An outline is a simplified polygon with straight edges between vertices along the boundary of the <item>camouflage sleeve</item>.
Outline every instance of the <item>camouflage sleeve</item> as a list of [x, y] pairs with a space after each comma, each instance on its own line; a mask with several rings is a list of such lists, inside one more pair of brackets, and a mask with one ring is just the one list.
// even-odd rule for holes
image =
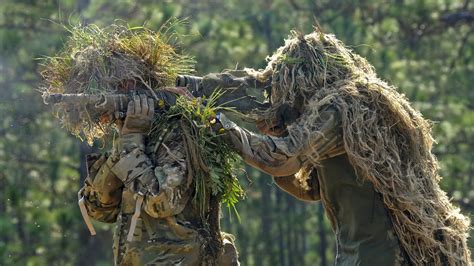
[[79, 196], [83, 196], [88, 215], [94, 219], [102, 222], [111, 223], [115, 222], [119, 211], [119, 207], [121, 200], [121, 196], [123, 184], [110, 170], [113, 160], [111, 156], [107, 154], [91, 154], [86, 157], [88, 175], [83, 186], [79, 192]]
[[298, 172], [301, 168], [304, 162], [311, 160], [320, 160], [344, 153], [342, 145], [342, 136], [340, 126], [340, 121], [335, 111], [328, 111], [321, 115], [321, 121], [316, 125], [319, 129], [312, 131], [303, 131], [293, 132], [289, 136], [283, 137], [275, 137], [256, 134], [238, 126], [224, 116], [221, 116], [220, 121], [225, 130], [230, 141], [241, 155], [246, 163], [274, 176], [290, 176]]
[[173, 141], [172, 143], [162, 144], [157, 160], [161, 163], [154, 169], [155, 175], [160, 182], [160, 191], [158, 195], [145, 198], [144, 210], [151, 216], [157, 218], [163, 218], [176, 215], [182, 212], [187, 203], [191, 193], [188, 191], [191, 185], [192, 177], [188, 175], [185, 155], [184, 150], [184, 142], [180, 141]]
[[[129, 134], [120, 138], [118, 145], [118, 149], [120, 152], [120, 159], [111, 167], [111, 171], [122, 181], [125, 187], [134, 193], [138, 193], [144, 196], [144, 202], [143, 209], [151, 216], [157, 218], [162, 218], [172, 216], [182, 212], [189, 193], [185, 193], [190, 184], [186, 178], [186, 165], [184, 155], [181, 151], [184, 149], [182, 142], [176, 141], [167, 145], [161, 144], [164, 155], [155, 159], [161, 163], [157, 166], [144, 151], [144, 142], [142, 134]], [[163, 152], [158, 152], [158, 154], [163, 154]]]
[[153, 163], [144, 150], [145, 148], [144, 141], [145, 137], [141, 134], [126, 134], [128, 135], [121, 136], [118, 142], [118, 148], [119, 158], [110, 169], [123, 183], [126, 188], [131, 190], [134, 193], [138, 193], [142, 195], [148, 195], [146, 194], [156, 195], [159, 190], [159, 184], [154, 174], [154, 167]]
[[223, 89], [230, 88], [245, 91], [249, 89], [258, 89], [262, 90], [270, 87], [270, 82], [261, 82], [249, 75], [247, 71], [243, 70], [230, 70], [220, 73], [212, 73], [205, 75], [202, 79], [201, 92], [204, 95], [209, 96], [217, 89]]
[[319, 188], [319, 182], [317, 178], [313, 178], [308, 181], [310, 189], [306, 189], [302, 187], [298, 180], [297, 180], [293, 174], [292, 176], [276, 177], [272, 177], [277, 186], [289, 194], [300, 200], [307, 201], [319, 201], [321, 198]]

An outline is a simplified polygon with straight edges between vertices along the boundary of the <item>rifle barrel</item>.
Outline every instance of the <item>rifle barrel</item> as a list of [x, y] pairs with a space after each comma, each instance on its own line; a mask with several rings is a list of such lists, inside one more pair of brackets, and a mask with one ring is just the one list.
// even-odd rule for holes
[[[132, 100], [132, 95], [124, 94], [79, 94], [48, 94], [44, 93], [42, 97], [45, 104], [56, 104], [79, 105], [89, 106], [94, 108], [99, 112], [119, 112], [121, 117], [126, 112], [129, 101]], [[241, 112], [246, 113], [250, 112], [253, 110], [263, 110], [269, 108], [269, 103], [262, 103], [257, 101], [254, 96], [242, 95], [242, 91], [236, 94], [234, 90], [230, 90], [217, 100], [217, 105], [222, 105], [228, 107], [232, 107]], [[176, 95], [180, 94], [186, 97], [193, 97], [185, 93], [186, 91], [179, 87], [175, 88], [167, 88], [168, 91], [157, 92], [156, 98], [164, 100], [167, 104], [172, 105], [176, 102]], [[159, 102], [155, 100], [155, 107], [158, 107]]]

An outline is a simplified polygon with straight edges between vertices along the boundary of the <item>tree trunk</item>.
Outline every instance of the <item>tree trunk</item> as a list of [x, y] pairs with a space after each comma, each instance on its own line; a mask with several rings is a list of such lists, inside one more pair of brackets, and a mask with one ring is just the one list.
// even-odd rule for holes
[[[272, 235], [272, 223], [270, 210], [272, 209], [271, 198], [271, 194], [272, 190], [268, 183], [268, 176], [261, 176], [260, 182], [260, 186], [262, 189], [261, 222], [261, 230], [264, 244], [263, 248], [263, 252], [266, 258], [274, 257], [272, 255], [273, 246]], [[260, 261], [260, 264], [257, 263], [257, 265], [263, 265], [263, 261]]]
[[276, 216], [280, 218], [280, 222], [277, 223], [278, 236], [277, 234], [279, 251], [278, 253], [279, 257], [279, 265], [285, 266], [285, 248], [283, 227], [283, 223], [286, 219], [287, 218], [285, 214], [282, 210], [283, 202], [282, 198], [284, 197], [283, 192], [280, 190], [276, 192], [276, 200], [278, 215]]
[[306, 212], [306, 204], [304, 203], [300, 203], [300, 223], [299, 230], [298, 230], [300, 246], [299, 244], [299, 256], [300, 260], [299, 261], [299, 265], [304, 266], [305, 264], [305, 255], [307, 251], [307, 246], [306, 233], [305, 226], [307, 217]]
[[286, 210], [285, 212], [288, 217], [286, 219], [287, 229], [286, 231], [288, 251], [287, 255], [288, 259], [288, 265], [292, 266], [295, 265], [295, 259], [294, 240], [293, 235], [294, 237], [294, 230], [295, 224], [293, 223], [294, 211], [294, 206], [292, 197], [287, 194], [286, 195], [285, 199], [286, 201]]
[[321, 260], [321, 266], [326, 266], [327, 264], [326, 252], [327, 246], [327, 242], [324, 224], [324, 209], [322, 203], [320, 203], [318, 207], [317, 215], [318, 219], [319, 234], [320, 242], [319, 252]]
[[[97, 236], [91, 236], [89, 231], [87, 227], [83, 223], [79, 223], [79, 240], [81, 249], [79, 250], [76, 265], [80, 266], [85, 265], [96, 265], [97, 259], [102, 254], [96, 254], [102, 250], [98, 242]], [[86, 161], [85, 159], [87, 154], [91, 153], [94, 150], [88, 144], [84, 142], [79, 142], [79, 158], [80, 162], [79, 173], [80, 187], [82, 187], [87, 176]], [[83, 220], [81, 216], [76, 218]]]

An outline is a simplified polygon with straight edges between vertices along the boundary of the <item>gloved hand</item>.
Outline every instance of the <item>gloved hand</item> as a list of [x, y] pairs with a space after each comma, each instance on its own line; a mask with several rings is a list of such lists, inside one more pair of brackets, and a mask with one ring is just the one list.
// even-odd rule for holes
[[120, 158], [110, 170], [123, 182], [123, 185], [135, 193], [156, 195], [159, 190], [159, 183], [154, 175], [152, 162], [145, 153], [145, 136], [150, 130], [153, 121], [154, 109], [154, 100], [148, 97], [144, 94], [139, 95], [135, 95], [133, 101], [129, 101], [126, 117], [120, 130], [120, 137], [118, 141], [118, 153]]
[[142, 134], [147, 134], [150, 130], [153, 119], [154, 111], [154, 101], [152, 98], [148, 98], [144, 93], [140, 95], [135, 95], [132, 102], [131, 100], [128, 105], [126, 117], [120, 132], [122, 136], [124, 135], [137, 133]]

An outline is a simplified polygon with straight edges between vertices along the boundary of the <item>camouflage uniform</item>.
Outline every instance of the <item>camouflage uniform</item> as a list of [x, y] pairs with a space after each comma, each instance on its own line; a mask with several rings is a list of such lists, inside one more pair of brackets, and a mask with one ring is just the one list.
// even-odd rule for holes
[[[188, 172], [187, 152], [178, 122], [163, 133], [158, 142], [152, 143], [144, 134], [129, 134], [121, 136], [110, 153], [99, 155], [95, 154], [87, 156], [88, 176], [83, 187], [79, 192], [89, 216], [101, 222], [116, 223], [113, 248], [115, 265], [239, 265], [232, 236], [218, 232], [213, 232], [218, 224], [211, 228], [204, 223], [197, 208], [192, 202], [193, 186], [193, 176]], [[215, 255], [209, 258], [208, 251], [214, 247], [218, 247]], [[132, 224], [134, 214], [138, 214], [135, 227]], [[213, 233], [219, 236], [217, 240], [212, 238]], [[128, 230], [135, 228], [132, 236]], [[143, 205], [136, 203], [143, 200]], [[143, 183], [137, 185], [138, 181]]]
[[[341, 120], [337, 112], [331, 106], [327, 106], [326, 110], [316, 125], [319, 129], [317, 134], [302, 134], [295, 138], [258, 135], [240, 127], [221, 114], [220, 121], [226, 132], [225, 137], [232, 143], [242, 156], [245, 162], [274, 176], [274, 180], [279, 187], [299, 199], [309, 201], [317, 201], [321, 200], [336, 236], [337, 251], [336, 258], [336, 265], [389, 265], [404, 264], [408, 260], [396, 237], [390, 217], [384, 205], [381, 195], [377, 193], [371, 183], [358, 178], [353, 167], [350, 163], [344, 148], [342, 135]], [[269, 84], [256, 83], [252, 77], [248, 76], [242, 71], [234, 71], [220, 74], [211, 74], [204, 77], [196, 90], [207, 94], [217, 88], [234, 88], [245, 89], [258, 87], [262, 89]], [[304, 186], [294, 177], [302, 167], [311, 172], [310, 177]], [[298, 116], [290, 111], [284, 114], [285, 118]], [[319, 161], [315, 163], [310, 161], [311, 157], [318, 157]], [[299, 123], [298, 119], [291, 123]], [[301, 150], [296, 147], [306, 147]]]

